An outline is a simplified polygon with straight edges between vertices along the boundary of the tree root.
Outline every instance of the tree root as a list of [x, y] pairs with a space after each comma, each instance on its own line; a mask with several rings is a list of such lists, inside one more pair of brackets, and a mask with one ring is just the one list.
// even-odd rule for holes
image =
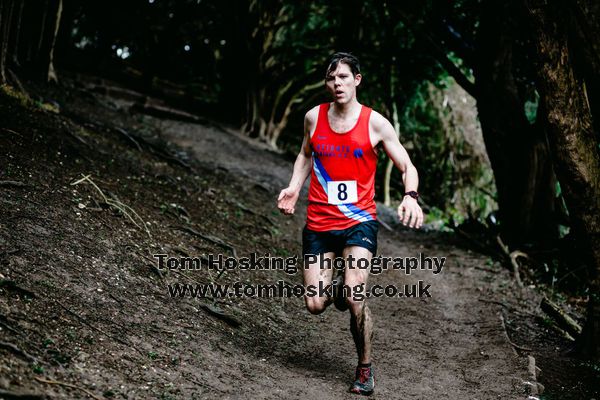
[[168, 151], [164, 147], [150, 141], [139, 135], [135, 135], [128, 132], [124, 129], [119, 127], [106, 125], [100, 122], [92, 121], [75, 113], [65, 110], [64, 115], [81, 124], [94, 127], [105, 130], [105, 131], [115, 133], [124, 138], [128, 143], [139, 151], [141, 151], [145, 148], [158, 157], [165, 160], [170, 163], [179, 165], [190, 171], [194, 172], [192, 167], [186, 162], [180, 158]]
[[0, 327], [2, 327], [11, 332], [17, 335], [23, 335], [23, 333], [17, 330], [7, 323], [9, 322], [9, 321], [7, 317], [1, 314], [0, 315]]
[[243, 211], [261, 218], [265, 220], [270, 224], [274, 226], [276, 226], [276, 224], [272, 219], [265, 215], [257, 212], [247, 207], [241, 203], [236, 201], [227, 200], [228, 203], [233, 205], [239, 208]]
[[511, 264], [514, 278], [516, 282], [519, 287], [523, 287], [523, 284], [520, 275], [518, 262], [516, 261], [517, 257], [522, 257], [529, 258], [526, 254], [520, 251], [516, 251], [510, 252], [507, 246], [503, 242], [499, 235], [496, 237], [498, 244], [503, 251], [506, 257], [507, 257]]
[[87, 175], [82, 178], [70, 184], [73, 185], [77, 185], [85, 181], [89, 183], [99, 192], [103, 199], [104, 203], [118, 210], [130, 220], [134, 225], [140, 229], [144, 229], [150, 238], [152, 238], [151, 233], [146, 224], [144, 220], [139, 216], [135, 210], [120, 201], [116, 198], [112, 199], [107, 197], [101, 189], [90, 179], [90, 175]]
[[237, 252], [234, 246], [217, 237], [210, 235], [206, 235], [199, 232], [190, 227], [184, 226], [174, 226], [173, 228], [186, 232], [199, 237], [214, 244], [219, 245], [228, 249], [232, 252], [233, 257], [237, 259], [238, 257]]
[[533, 351], [529, 348], [523, 347], [518, 345], [511, 341], [511, 340], [508, 334], [506, 326], [504, 317], [502, 313], [500, 313], [500, 317], [501, 323], [505, 337], [508, 342], [512, 347], [513, 348], [513, 352], [518, 356], [518, 354], [516, 350], [515, 349], [528, 352]]
[[233, 327], [237, 327], [241, 326], [241, 322], [232, 316], [225, 314], [222, 310], [215, 306], [206, 304], [201, 304], [201, 308], [208, 312], [209, 314], [214, 316], [222, 320]]
[[22, 84], [17, 75], [12, 69], [8, 68], [7, 71], [9, 78], [12, 82], [14, 86], [18, 89], [20, 93], [28, 99], [31, 100], [31, 97]]
[[125, 341], [120, 338], [112, 336], [112, 335], [103, 331], [102, 329], [98, 328], [91, 324], [84, 318], [78, 314], [72, 311], [64, 305], [58, 300], [54, 300], [60, 307], [74, 317], [80, 322], [89, 328], [115, 341], [120, 343], [125, 346], [130, 347], [132, 346]]
[[142, 148], [138, 142], [125, 130], [119, 127], [115, 127], [114, 130], [119, 133], [135, 146], [139, 151], [142, 151]]

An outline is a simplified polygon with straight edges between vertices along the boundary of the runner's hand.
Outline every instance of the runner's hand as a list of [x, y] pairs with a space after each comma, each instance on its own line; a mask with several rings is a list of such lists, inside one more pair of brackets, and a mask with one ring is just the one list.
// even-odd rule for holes
[[409, 196], [405, 196], [402, 202], [398, 208], [398, 216], [400, 221], [403, 225], [408, 226], [412, 228], [420, 228], [423, 222], [423, 213], [421, 208], [418, 204], [417, 200]]
[[288, 187], [282, 190], [279, 195], [278, 200], [278, 207], [280, 211], [284, 214], [289, 215], [293, 214], [295, 211], [295, 206], [299, 196], [299, 192], [293, 190]]

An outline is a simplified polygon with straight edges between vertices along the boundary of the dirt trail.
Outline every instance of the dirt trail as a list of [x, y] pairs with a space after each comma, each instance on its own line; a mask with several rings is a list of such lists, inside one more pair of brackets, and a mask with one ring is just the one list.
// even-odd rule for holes
[[[128, 114], [130, 102], [104, 97], [73, 84], [67, 92], [53, 93], [67, 118], [0, 102], [0, 119], [6, 132], [0, 139], [8, 157], [1, 160], [0, 179], [27, 182], [27, 186], [3, 188], [0, 212], [0, 341], [13, 344], [37, 359], [35, 364], [14, 349], [0, 348], [0, 390], [41, 393], [52, 399], [90, 398], [80, 389], [57, 384], [43, 384], [36, 377], [66, 382], [110, 399], [326, 399], [359, 398], [346, 392], [353, 378], [356, 357], [349, 328], [349, 315], [331, 308], [317, 317], [304, 310], [303, 299], [227, 298], [215, 304], [239, 321], [236, 327], [206, 312], [206, 300], [168, 298], [166, 285], [176, 282], [209, 282], [215, 277], [202, 271], [188, 274], [158, 273], [152, 265], [152, 254], [188, 255], [229, 250], [180, 230], [185, 227], [226, 240], [242, 255], [253, 252], [284, 256], [299, 253], [304, 211], [289, 219], [275, 212], [275, 198], [291, 174], [292, 163], [233, 134], [201, 125]], [[459, 247], [456, 239], [442, 233], [379, 229], [379, 251], [383, 256], [400, 257], [424, 255], [448, 258], [440, 275], [425, 271], [408, 275], [390, 270], [371, 277], [370, 284], [402, 286], [422, 280], [431, 286], [431, 298], [396, 299], [382, 298], [370, 300], [375, 326], [373, 353], [377, 399], [527, 399], [527, 359], [517, 355], [508, 342], [500, 318], [502, 307], [490, 301], [515, 303], [514, 286], [507, 271], [487, 265], [487, 258]], [[117, 125], [132, 132], [153, 131], [184, 149], [198, 169], [195, 175], [169, 163], [103, 126]], [[83, 174], [91, 174], [99, 186], [133, 208], [149, 222], [152, 239], [109, 208], [98, 206], [98, 196], [91, 187], [68, 185]], [[234, 271], [223, 275], [219, 283], [237, 281], [270, 283], [279, 278], [300, 284], [300, 274]]]
[[[375, 398], [436, 399], [509, 399], [526, 398], [527, 359], [517, 357], [505, 337], [498, 306], [480, 300], [494, 297], [489, 273], [478, 269], [485, 266], [486, 258], [453, 246], [443, 235], [411, 232], [390, 232], [380, 227], [379, 251], [382, 256], [403, 257], [424, 255], [448, 258], [443, 270], [438, 276], [428, 271], [407, 275], [401, 270], [389, 270], [371, 277], [370, 283], [384, 286], [392, 284], [401, 287], [422, 281], [431, 284], [431, 299], [403, 299], [381, 298], [370, 300], [375, 326], [373, 363], [376, 369], [377, 391]], [[306, 327], [313, 335], [300, 335], [302, 343], [297, 344], [306, 354], [300, 363], [283, 353], [259, 365], [258, 374], [253, 379], [252, 386], [259, 398], [305, 398], [309, 395], [334, 399], [343, 398], [352, 377], [355, 355], [349, 328], [348, 314], [338, 312], [332, 307], [321, 316], [304, 316]], [[251, 144], [244, 138], [210, 129], [199, 130], [188, 124], [173, 122], [163, 124], [165, 136], [201, 160], [210, 159], [214, 165], [269, 186], [275, 195], [289, 180], [292, 164]], [[300, 240], [299, 228], [305, 218], [305, 202], [301, 201], [298, 215], [293, 217], [294, 230], [289, 233]], [[510, 278], [494, 276], [500, 280]]]

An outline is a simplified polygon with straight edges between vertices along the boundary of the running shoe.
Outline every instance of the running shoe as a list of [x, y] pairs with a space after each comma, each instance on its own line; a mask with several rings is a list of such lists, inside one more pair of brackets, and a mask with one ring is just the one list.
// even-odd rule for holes
[[350, 389], [350, 392], [367, 396], [371, 395], [374, 391], [374, 377], [372, 367], [357, 367], [356, 372], [356, 379]]

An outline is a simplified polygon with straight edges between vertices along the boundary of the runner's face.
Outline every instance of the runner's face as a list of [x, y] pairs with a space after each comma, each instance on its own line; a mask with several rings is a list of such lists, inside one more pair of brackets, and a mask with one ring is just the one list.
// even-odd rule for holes
[[361, 76], [359, 73], [354, 77], [349, 66], [341, 62], [339, 62], [336, 69], [329, 74], [326, 78], [326, 84], [328, 92], [331, 94], [335, 102], [339, 104], [349, 103], [354, 97], [355, 99], [356, 88], [359, 84], [361, 80]]

